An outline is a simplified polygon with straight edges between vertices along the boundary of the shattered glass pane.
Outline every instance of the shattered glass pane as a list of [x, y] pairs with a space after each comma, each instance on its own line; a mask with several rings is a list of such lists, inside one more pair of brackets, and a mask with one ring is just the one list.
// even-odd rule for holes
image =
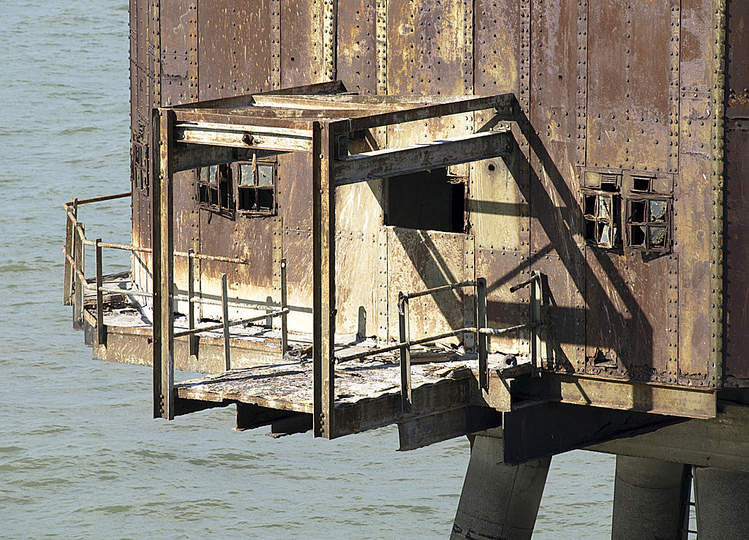
[[604, 219], [611, 220], [611, 198], [607, 197], [599, 197], [598, 199], [597, 218]]
[[240, 164], [240, 186], [254, 186], [254, 177], [251, 164]]
[[665, 221], [665, 217], [667, 208], [667, 201], [650, 200], [650, 211], [651, 221], [656, 221], [660, 222]]
[[607, 247], [612, 246], [612, 241], [611, 237], [612, 237], [611, 229], [610, 225], [606, 224], [602, 224], [600, 229], [600, 233], [599, 242], [602, 246]]
[[666, 233], [666, 226], [650, 226], [649, 229], [649, 241], [651, 246], [656, 247], [661, 247], [665, 245]]
[[218, 166], [213, 166], [209, 167], [209, 176], [207, 180], [209, 184], [213, 185], [217, 185]]
[[258, 186], [265, 187], [272, 187], [273, 183], [273, 165], [258, 165]]

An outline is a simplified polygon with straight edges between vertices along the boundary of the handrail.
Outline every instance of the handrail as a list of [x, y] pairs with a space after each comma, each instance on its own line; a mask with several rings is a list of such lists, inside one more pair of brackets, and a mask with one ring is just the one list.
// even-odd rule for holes
[[[83, 325], [84, 291], [96, 293], [97, 327], [98, 345], [105, 345], [106, 337], [106, 327], [103, 322], [103, 294], [119, 294], [152, 298], [153, 292], [125, 290], [104, 286], [103, 264], [102, 257], [103, 248], [142, 253], [153, 253], [152, 248], [115, 243], [104, 242], [100, 239], [92, 240], [87, 239], [85, 233], [85, 224], [78, 220], [78, 205], [108, 201], [131, 196], [131, 192], [85, 199], [75, 198], [63, 204], [66, 215], [66, 240], [62, 250], [64, 256], [65, 278], [63, 297], [64, 305], [74, 304], [74, 318], [77, 325]], [[224, 349], [226, 361], [226, 370], [230, 369], [229, 327], [270, 318], [281, 317], [282, 345], [282, 355], [286, 354], [288, 346], [287, 325], [287, 316], [290, 311], [287, 305], [286, 294], [286, 262], [283, 258], [280, 269], [282, 285], [281, 309], [239, 321], [228, 321], [228, 306], [250, 309], [261, 309], [266, 306], [260, 302], [229, 302], [226, 274], [222, 274], [222, 298], [220, 302], [193, 296], [193, 287], [189, 286], [188, 295], [172, 294], [173, 299], [187, 299], [190, 306], [190, 330], [174, 333], [174, 337], [190, 336], [190, 355], [196, 355], [197, 349], [193, 338], [197, 333], [220, 328], [224, 328]], [[191, 306], [196, 303], [222, 305], [224, 322], [214, 326], [194, 328], [194, 311]], [[249, 265], [251, 261], [247, 258], [237, 258], [190, 252], [173, 251], [173, 256], [187, 258], [190, 262], [190, 276], [194, 276], [192, 260], [208, 260], [233, 264]], [[96, 285], [92, 286], [85, 276], [85, 249], [87, 245], [96, 248]]]

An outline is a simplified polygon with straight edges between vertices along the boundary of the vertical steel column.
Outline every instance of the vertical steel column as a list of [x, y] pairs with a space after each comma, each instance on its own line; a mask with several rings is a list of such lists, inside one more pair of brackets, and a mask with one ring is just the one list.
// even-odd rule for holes
[[[195, 261], [193, 249], [189, 249], [188, 254], [188, 327], [191, 331], [195, 329], [195, 313], [194, 290], [194, 267]], [[188, 336], [189, 357], [194, 357], [197, 361], [197, 346], [196, 348], [197, 336], [191, 332]]]
[[312, 122], [313, 138], [312, 161], [313, 183], [313, 362], [314, 368], [313, 391], [313, 432], [316, 437], [334, 438], [335, 434], [335, 420], [334, 415], [335, 399], [334, 368], [335, 356], [334, 352], [335, 326], [335, 190], [332, 172], [333, 150], [334, 139], [331, 135], [330, 124], [326, 122]]
[[172, 174], [169, 162], [172, 133], [172, 112], [160, 108], [155, 117], [155, 124], [158, 140], [158, 159], [154, 159], [154, 181], [152, 185], [153, 285], [154, 302], [153, 341], [153, 372], [154, 418], [174, 419], [173, 379], [174, 365], [174, 326], [172, 301], [173, 297], [173, 253], [174, 249], [173, 228], [173, 195]]
[[[76, 228], [74, 236], [73, 252], [72, 256], [76, 266], [80, 272], [81, 275], [85, 275], [85, 245], [82, 238], [85, 237], [85, 224], [79, 223]], [[79, 329], [83, 327], [83, 311], [85, 282], [77, 277], [79, 272], [75, 272], [76, 283], [74, 293], [74, 316], [73, 327]]]
[[225, 363], [225, 370], [227, 371], [231, 370], [230, 347], [229, 320], [228, 307], [228, 285], [227, 274], [223, 273], [221, 275], [222, 291], [222, 305], [223, 327], [223, 343]]
[[541, 276], [539, 272], [534, 271], [531, 273], [530, 294], [531, 322], [533, 323], [531, 330], [531, 357], [534, 370], [534, 375], [540, 375], [541, 363], [540, 357], [541, 347], [540, 329], [541, 317], [542, 288]]
[[403, 345], [400, 348], [401, 395], [402, 409], [404, 413], [410, 411], [412, 406], [411, 367], [410, 342], [409, 297], [402, 292], [399, 292], [399, 300], [398, 304], [399, 310], [399, 333], [400, 341]]
[[488, 390], [488, 336], [479, 331], [488, 326], [487, 313], [487, 287], [485, 278], [478, 278], [476, 281], [477, 303], [477, 314], [476, 319], [477, 335], [476, 337], [478, 349], [478, 364], [479, 386], [481, 390]]
[[[64, 257], [64, 278], [63, 305], [71, 305], [74, 287], [75, 273], [71, 264], [67, 257]], [[66, 230], [65, 253], [72, 258], [74, 254], [75, 239], [77, 234], [72, 218], [66, 213]], [[71, 201], [72, 211], [77, 221], [77, 197]]]
[[103, 294], [102, 288], [103, 286], [103, 268], [101, 238], [95, 240], [96, 277], [96, 302], [97, 324], [97, 345], [106, 345], [106, 327], [104, 323]]
[[[280, 270], [281, 284], [281, 307], [282, 311], [287, 309], [288, 305], [287, 292], [287, 263], [285, 258], [281, 260]], [[284, 311], [281, 316], [281, 341], [282, 357], [286, 355], [288, 348], [288, 320], [287, 313]]]

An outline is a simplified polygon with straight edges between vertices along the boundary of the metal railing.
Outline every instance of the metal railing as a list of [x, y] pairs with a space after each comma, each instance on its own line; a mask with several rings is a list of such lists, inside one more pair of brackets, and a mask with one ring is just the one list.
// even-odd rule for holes
[[[63, 305], [73, 305], [75, 327], [83, 327], [84, 297], [86, 291], [94, 293], [96, 297], [97, 344], [106, 345], [107, 328], [104, 322], [104, 294], [115, 294], [153, 298], [153, 292], [122, 289], [104, 286], [103, 259], [103, 248], [133, 252], [152, 254], [152, 248], [105, 242], [100, 237], [93, 241], [86, 238], [84, 224], [78, 220], [78, 209], [80, 205], [107, 201], [130, 197], [131, 192], [85, 199], [75, 198], [62, 206], [66, 212], [66, 239], [63, 248], [64, 264]], [[230, 321], [228, 315], [229, 307], [249, 309], [267, 309], [267, 305], [260, 302], [229, 301], [227, 275], [221, 273], [222, 289], [221, 302], [195, 295], [195, 280], [194, 261], [205, 260], [248, 265], [251, 260], [203, 254], [190, 250], [186, 252], [175, 251], [174, 256], [188, 258], [188, 294], [172, 294], [173, 300], [186, 300], [188, 304], [188, 330], [174, 332], [174, 337], [189, 336], [189, 354], [197, 357], [197, 342], [194, 337], [199, 333], [223, 329], [225, 366], [227, 370], [231, 368], [230, 336], [229, 327], [248, 324], [265, 319], [281, 317], [281, 354], [285, 355], [288, 349], [288, 331], [287, 316], [290, 311], [287, 302], [286, 271], [286, 259], [280, 261], [281, 291], [280, 309], [245, 319]], [[222, 306], [222, 322], [206, 326], [196, 327], [195, 303], [200, 304], [217, 304]], [[95, 285], [91, 285], [85, 275], [85, 246], [94, 246], [96, 268]]]
[[[479, 389], [487, 392], [489, 388], [488, 353], [488, 337], [502, 335], [527, 329], [532, 330], [531, 343], [531, 362], [537, 374], [539, 367], [538, 355], [540, 338], [537, 331], [541, 325], [542, 283], [541, 274], [534, 271], [529, 279], [512, 287], [509, 291], [514, 292], [526, 286], [531, 286], [531, 322], [503, 328], [492, 328], [488, 326], [487, 307], [487, 287], [485, 278], [440, 286], [412, 293], [400, 292], [398, 301], [399, 313], [399, 342], [397, 343], [338, 359], [339, 362], [362, 358], [397, 350], [399, 351], [401, 405], [404, 412], [409, 412], [413, 405], [411, 374], [411, 347], [466, 333], [475, 333], [477, 345]], [[476, 297], [476, 326], [456, 329], [446, 332], [412, 340], [410, 334], [409, 303], [410, 299], [455, 289], [475, 287]]]

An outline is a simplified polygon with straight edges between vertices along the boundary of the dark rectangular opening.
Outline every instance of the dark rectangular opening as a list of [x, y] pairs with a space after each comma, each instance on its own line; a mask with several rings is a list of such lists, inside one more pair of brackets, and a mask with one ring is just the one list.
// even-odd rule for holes
[[639, 225], [631, 225], [630, 228], [630, 244], [633, 246], [644, 246], [645, 242], [645, 226]]
[[630, 201], [630, 222], [635, 223], [642, 223], [646, 221], [646, 201]]
[[241, 211], [249, 211], [253, 209], [255, 204], [255, 189], [240, 187], [238, 190], [238, 194], [237, 209]]
[[639, 192], [646, 192], [644, 193], [650, 192], [651, 188], [651, 178], [641, 177], [632, 177], [632, 190]]
[[273, 210], [274, 199], [273, 192], [273, 188], [268, 188], [258, 187], [256, 194], [257, 199], [256, 200], [257, 207], [259, 211], [269, 211]]
[[423, 229], [457, 233], [464, 232], [465, 196], [464, 180], [448, 176], [446, 167], [386, 179], [388, 196], [385, 217], [385, 225], [416, 229]]
[[585, 215], [593, 217], [595, 216], [596, 204], [596, 195], [585, 195], [585, 209], [584, 211]]
[[596, 230], [596, 221], [585, 220], [585, 239], [592, 242], [596, 242], [595, 230]]
[[618, 191], [618, 177], [615, 175], [601, 175], [601, 185], [600, 189], [603, 191], [614, 192]]

